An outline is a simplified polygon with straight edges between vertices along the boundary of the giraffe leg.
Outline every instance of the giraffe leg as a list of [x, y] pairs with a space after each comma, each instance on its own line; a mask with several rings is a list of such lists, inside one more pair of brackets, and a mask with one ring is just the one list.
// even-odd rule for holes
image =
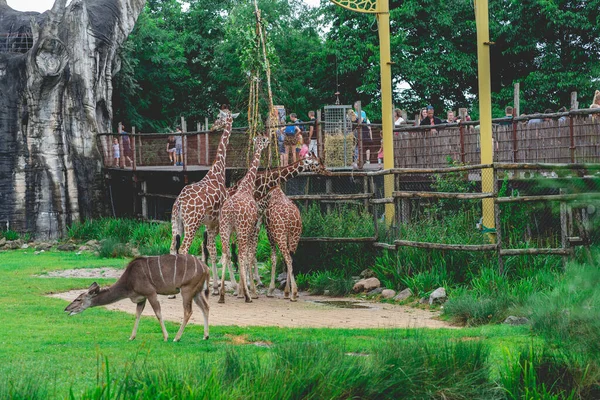
[[256, 299], [258, 298], [258, 296], [254, 279], [252, 276], [252, 270], [253, 264], [255, 260], [256, 255], [255, 246], [254, 248], [254, 252], [252, 247], [251, 246], [248, 250], [247, 248], [247, 253], [246, 262], [249, 268], [250, 274], [249, 278], [250, 282], [251, 298]]
[[194, 297], [195, 302], [201, 309], [203, 314], [204, 320], [204, 340], [209, 340], [209, 327], [208, 320], [210, 307], [207, 299], [203, 291], [199, 291]]
[[238, 234], [238, 242], [240, 245], [240, 258], [239, 262], [240, 266], [240, 284], [238, 290], [238, 297], [244, 296], [246, 302], [253, 302], [249, 295], [249, 291], [247, 283], [247, 272], [246, 268], [248, 267], [247, 253], [246, 249], [248, 242], [243, 236]]
[[147, 298], [154, 311], [156, 316], [160, 323], [163, 335], [164, 341], [168, 341], [168, 333], [164, 324], [164, 322], [162, 316], [160, 304], [158, 300], [156, 293], [149, 295]]
[[145, 307], [146, 302], [146, 298], [144, 300], [138, 303], [137, 302], [136, 313], [136, 319], [132, 333], [129, 339], [130, 340], [134, 340], [136, 337], [138, 327], [141, 316], [142, 313]]
[[216, 229], [211, 227], [210, 230], [207, 225], [207, 247], [210, 259], [211, 266], [212, 270], [213, 290], [213, 295], [219, 295], [219, 279], [217, 265], [216, 261], [217, 251], [216, 244], [215, 240], [217, 233]]
[[[189, 289], [187, 289], [180, 292], [183, 300], [183, 309], [184, 311], [183, 320], [179, 330], [176, 335], [174, 342], [178, 342], [179, 341], [186, 326], [193, 312], [192, 307], [192, 296]], [[202, 288], [199, 289], [202, 290]]]
[[251, 269], [254, 275], [253, 277], [258, 287], [264, 287], [264, 285], [259, 274], [258, 265], [256, 257], [256, 251], [261, 224], [261, 220], [260, 217], [257, 223], [255, 233], [253, 236], [253, 243], [251, 248], [254, 249], [254, 254], [251, 260], [252, 264]]
[[194, 238], [197, 230], [199, 226], [199, 222], [194, 222], [184, 227], [184, 236], [181, 247], [178, 254], [188, 254], [190, 248]]
[[177, 242], [177, 236], [181, 237], [182, 232], [180, 228], [180, 220], [181, 222], [180, 214], [181, 212], [179, 199], [175, 200], [172, 210], [172, 240], [170, 250], [170, 254], [177, 254], [177, 248], [176, 250]]
[[276, 265], [277, 263], [277, 249], [272, 243], [271, 248], [271, 279], [268, 291], [267, 293], [267, 297], [274, 297], [273, 292], [274, 294], [275, 284]]

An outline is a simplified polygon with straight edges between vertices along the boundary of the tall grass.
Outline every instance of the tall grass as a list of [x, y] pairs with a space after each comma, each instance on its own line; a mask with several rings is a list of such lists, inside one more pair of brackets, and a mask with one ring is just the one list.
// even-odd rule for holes
[[[196, 360], [194, 364], [181, 360], [175, 365], [170, 364], [147, 366], [139, 362], [118, 374], [114, 374], [105, 358], [97, 366], [97, 381], [95, 386], [84, 389], [82, 394], [71, 392], [71, 397], [87, 399], [155, 399], [159, 398], [288, 399], [345, 399], [349, 398], [408, 399], [440, 398], [447, 399], [489, 399], [502, 398], [502, 392], [490, 377], [489, 362], [489, 347], [479, 342], [418, 342], [417, 347], [413, 341], [399, 337], [395, 340], [384, 340], [367, 354], [348, 353], [343, 346], [306, 341], [297, 341], [272, 347], [261, 356], [229, 347], [219, 351], [219, 358], [206, 357]], [[32, 387], [17, 387], [11, 392], [14, 398], [41, 398], [47, 393], [43, 382], [32, 382]]]

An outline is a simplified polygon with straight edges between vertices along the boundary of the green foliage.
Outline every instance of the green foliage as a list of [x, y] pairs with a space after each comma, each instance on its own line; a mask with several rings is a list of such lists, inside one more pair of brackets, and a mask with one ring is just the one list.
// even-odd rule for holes
[[21, 239], [28, 241], [29, 237], [29, 235], [28, 234], [22, 235], [18, 232], [11, 230], [6, 230], [8, 231], [0, 232], [2, 238], [3, 236], [7, 241], [12, 241], [16, 240]]
[[[5, 337], [0, 348], [0, 398], [42, 399], [53, 398], [278, 398], [445, 398], [449, 399], [546, 398], [543, 394], [568, 396], [575, 390], [576, 398], [598, 398], [598, 376], [579, 352], [554, 352], [525, 328], [501, 326], [459, 329], [322, 329], [262, 327], [211, 326], [211, 340], [201, 341], [202, 327], [192, 324], [187, 327], [183, 340], [176, 345], [162, 341], [162, 334], [154, 317], [142, 317], [138, 339], [132, 342], [127, 341], [134, 318], [128, 314], [95, 307], [78, 316], [59, 315], [67, 302], [43, 294], [88, 287], [89, 279], [73, 278], [49, 279], [36, 276], [53, 270], [83, 267], [125, 267], [127, 259], [99, 259], [90, 255], [59, 252], [35, 254], [33, 250], [0, 252], [0, 279], [4, 284], [0, 297], [0, 307], [3, 311], [2, 327]], [[168, 332], [175, 332], [179, 324], [166, 322]], [[520, 348], [528, 344], [533, 348], [534, 358]], [[101, 285], [114, 280], [100, 280]], [[251, 345], [258, 342], [269, 347]], [[77, 354], [77, 362], [73, 362], [73, 354]], [[249, 345], [240, 345], [240, 338]]]
[[[350, 274], [359, 272], [373, 263], [375, 251], [370, 243], [334, 243], [300, 242], [298, 250], [294, 256], [294, 268], [301, 272], [316, 270], [324, 270], [341, 269]], [[363, 206], [353, 207], [346, 205], [333, 206], [330, 212], [323, 212], [318, 205], [312, 204], [307, 208], [301, 207], [304, 237], [370, 237], [374, 236], [373, 220], [371, 214], [366, 211]]]
[[116, 239], [111, 237], [102, 241], [99, 250], [99, 256], [105, 258], [117, 258], [130, 257], [131, 253], [130, 249], [125, 244], [120, 242]]
[[[528, 307], [533, 329], [554, 343], [572, 346], [575, 351], [585, 354], [594, 359], [598, 360], [600, 355], [600, 295], [598, 288], [600, 281], [600, 272], [596, 265], [570, 265], [561, 281], [552, 291], [532, 294], [531, 303]], [[599, 254], [596, 250], [596, 259]]]
[[312, 294], [319, 295], [325, 294], [326, 290], [330, 296], [343, 296], [351, 293], [354, 283], [353, 278], [342, 271], [316, 271], [302, 277], [301, 282], [297, 283], [300, 289], [300, 283], [304, 286], [307, 286]]

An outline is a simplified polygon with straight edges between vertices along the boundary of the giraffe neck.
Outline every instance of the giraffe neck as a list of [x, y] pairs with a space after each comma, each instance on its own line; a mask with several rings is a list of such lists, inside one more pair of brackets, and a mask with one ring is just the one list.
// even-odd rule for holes
[[237, 192], [249, 192], [252, 194], [255, 188], [255, 181], [259, 164], [260, 164], [260, 158], [262, 150], [261, 149], [257, 149], [254, 154], [251, 166], [248, 171], [246, 175], [239, 184]]
[[271, 189], [296, 176], [303, 171], [303, 165], [302, 160], [285, 167], [281, 167], [266, 171], [257, 178], [257, 183], [255, 193], [255, 197], [259, 199], [267, 195]]
[[224, 185], [225, 180], [226, 162], [226, 156], [227, 148], [232, 129], [232, 125], [231, 120], [228, 120], [226, 124], [218, 147], [216, 156], [214, 164], [211, 168], [210, 172], [216, 176], [221, 177]]

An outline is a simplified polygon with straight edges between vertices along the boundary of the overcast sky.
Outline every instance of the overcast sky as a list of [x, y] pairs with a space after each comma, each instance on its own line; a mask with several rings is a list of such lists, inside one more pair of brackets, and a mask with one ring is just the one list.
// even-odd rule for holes
[[[19, 11], [34, 11], [43, 12], [51, 8], [55, 0], [8, 0], [8, 5], [12, 8]], [[317, 6], [320, 4], [320, 0], [303, 0], [306, 4], [313, 6]]]

